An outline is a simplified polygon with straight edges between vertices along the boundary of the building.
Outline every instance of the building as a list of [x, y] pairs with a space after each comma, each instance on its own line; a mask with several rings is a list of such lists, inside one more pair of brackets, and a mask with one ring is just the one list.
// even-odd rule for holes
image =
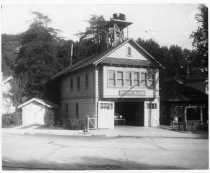
[[98, 55], [95, 55], [82, 60], [66, 68], [54, 76], [54, 78], [59, 85], [60, 89], [61, 97], [60, 103], [62, 116], [73, 118], [86, 119], [88, 115], [92, 116], [96, 115], [98, 122], [98, 128], [114, 128], [114, 122], [118, 114], [124, 119], [126, 125], [151, 126], [159, 126], [159, 68], [163, 68], [159, 62], [133, 40], [131, 39], [127, 39], [113, 47]]
[[18, 106], [18, 108], [22, 108], [22, 125], [29, 125], [34, 124], [45, 125], [45, 118], [46, 114], [53, 114], [53, 108], [54, 108], [58, 107], [54, 104], [46, 100], [36, 99], [38, 98], [34, 98]]
[[196, 89], [185, 84], [177, 82], [178, 81], [167, 81], [162, 84], [160, 91], [160, 124], [166, 125], [170, 125], [171, 121], [182, 122], [188, 124], [193, 124], [197, 125], [208, 124], [208, 95], [203, 92]]
[[10, 77], [5, 77], [5, 78], [2, 83], [2, 92], [3, 96], [2, 103], [2, 114], [10, 114], [15, 112], [15, 107], [12, 100], [11, 86], [11, 82], [13, 78], [12, 76], [8, 76]]

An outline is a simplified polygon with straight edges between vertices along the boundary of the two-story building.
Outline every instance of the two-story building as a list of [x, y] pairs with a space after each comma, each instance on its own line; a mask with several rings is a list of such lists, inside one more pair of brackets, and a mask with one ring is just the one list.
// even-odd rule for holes
[[71, 66], [64, 69], [53, 77], [59, 82], [61, 96], [60, 101], [62, 115], [71, 118], [86, 119], [87, 115], [98, 115], [98, 128], [114, 128], [114, 120], [116, 115], [121, 115], [125, 120], [125, 125], [152, 126], [159, 126], [159, 109], [160, 105], [159, 92], [159, 68], [163, 68], [161, 64], [145, 50], [132, 39], [128, 39], [100, 54], [91, 56], [76, 63]]

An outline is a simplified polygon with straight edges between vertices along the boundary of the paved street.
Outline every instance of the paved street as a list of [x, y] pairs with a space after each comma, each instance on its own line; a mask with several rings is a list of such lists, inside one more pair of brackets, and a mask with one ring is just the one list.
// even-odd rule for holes
[[10, 134], [2, 133], [2, 141], [3, 169], [56, 169], [83, 170], [98, 169], [102, 170], [111, 169], [208, 169], [208, 139], [196, 138], [165, 138], [157, 137], [159, 138], [151, 137], [105, 137], [99, 136], [95, 137], [87, 136], [82, 137], [64, 136], [42, 135], [35, 134], [31, 135], [26, 135]]

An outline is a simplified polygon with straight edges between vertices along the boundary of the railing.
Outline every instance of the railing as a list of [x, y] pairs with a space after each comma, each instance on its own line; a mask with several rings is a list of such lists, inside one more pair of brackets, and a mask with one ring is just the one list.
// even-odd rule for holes
[[92, 130], [96, 130], [98, 127], [98, 116], [87, 116], [87, 131]]

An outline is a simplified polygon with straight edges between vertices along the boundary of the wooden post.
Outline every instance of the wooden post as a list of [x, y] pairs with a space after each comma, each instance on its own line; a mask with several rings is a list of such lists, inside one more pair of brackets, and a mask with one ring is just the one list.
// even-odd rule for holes
[[187, 108], [185, 106], [184, 111], [184, 120], [185, 122], [184, 121], [185, 125], [185, 131], [187, 128]]
[[200, 110], [200, 114], [201, 126], [203, 123], [203, 109], [201, 105]]
[[89, 130], [89, 116], [87, 116], [87, 133]]

